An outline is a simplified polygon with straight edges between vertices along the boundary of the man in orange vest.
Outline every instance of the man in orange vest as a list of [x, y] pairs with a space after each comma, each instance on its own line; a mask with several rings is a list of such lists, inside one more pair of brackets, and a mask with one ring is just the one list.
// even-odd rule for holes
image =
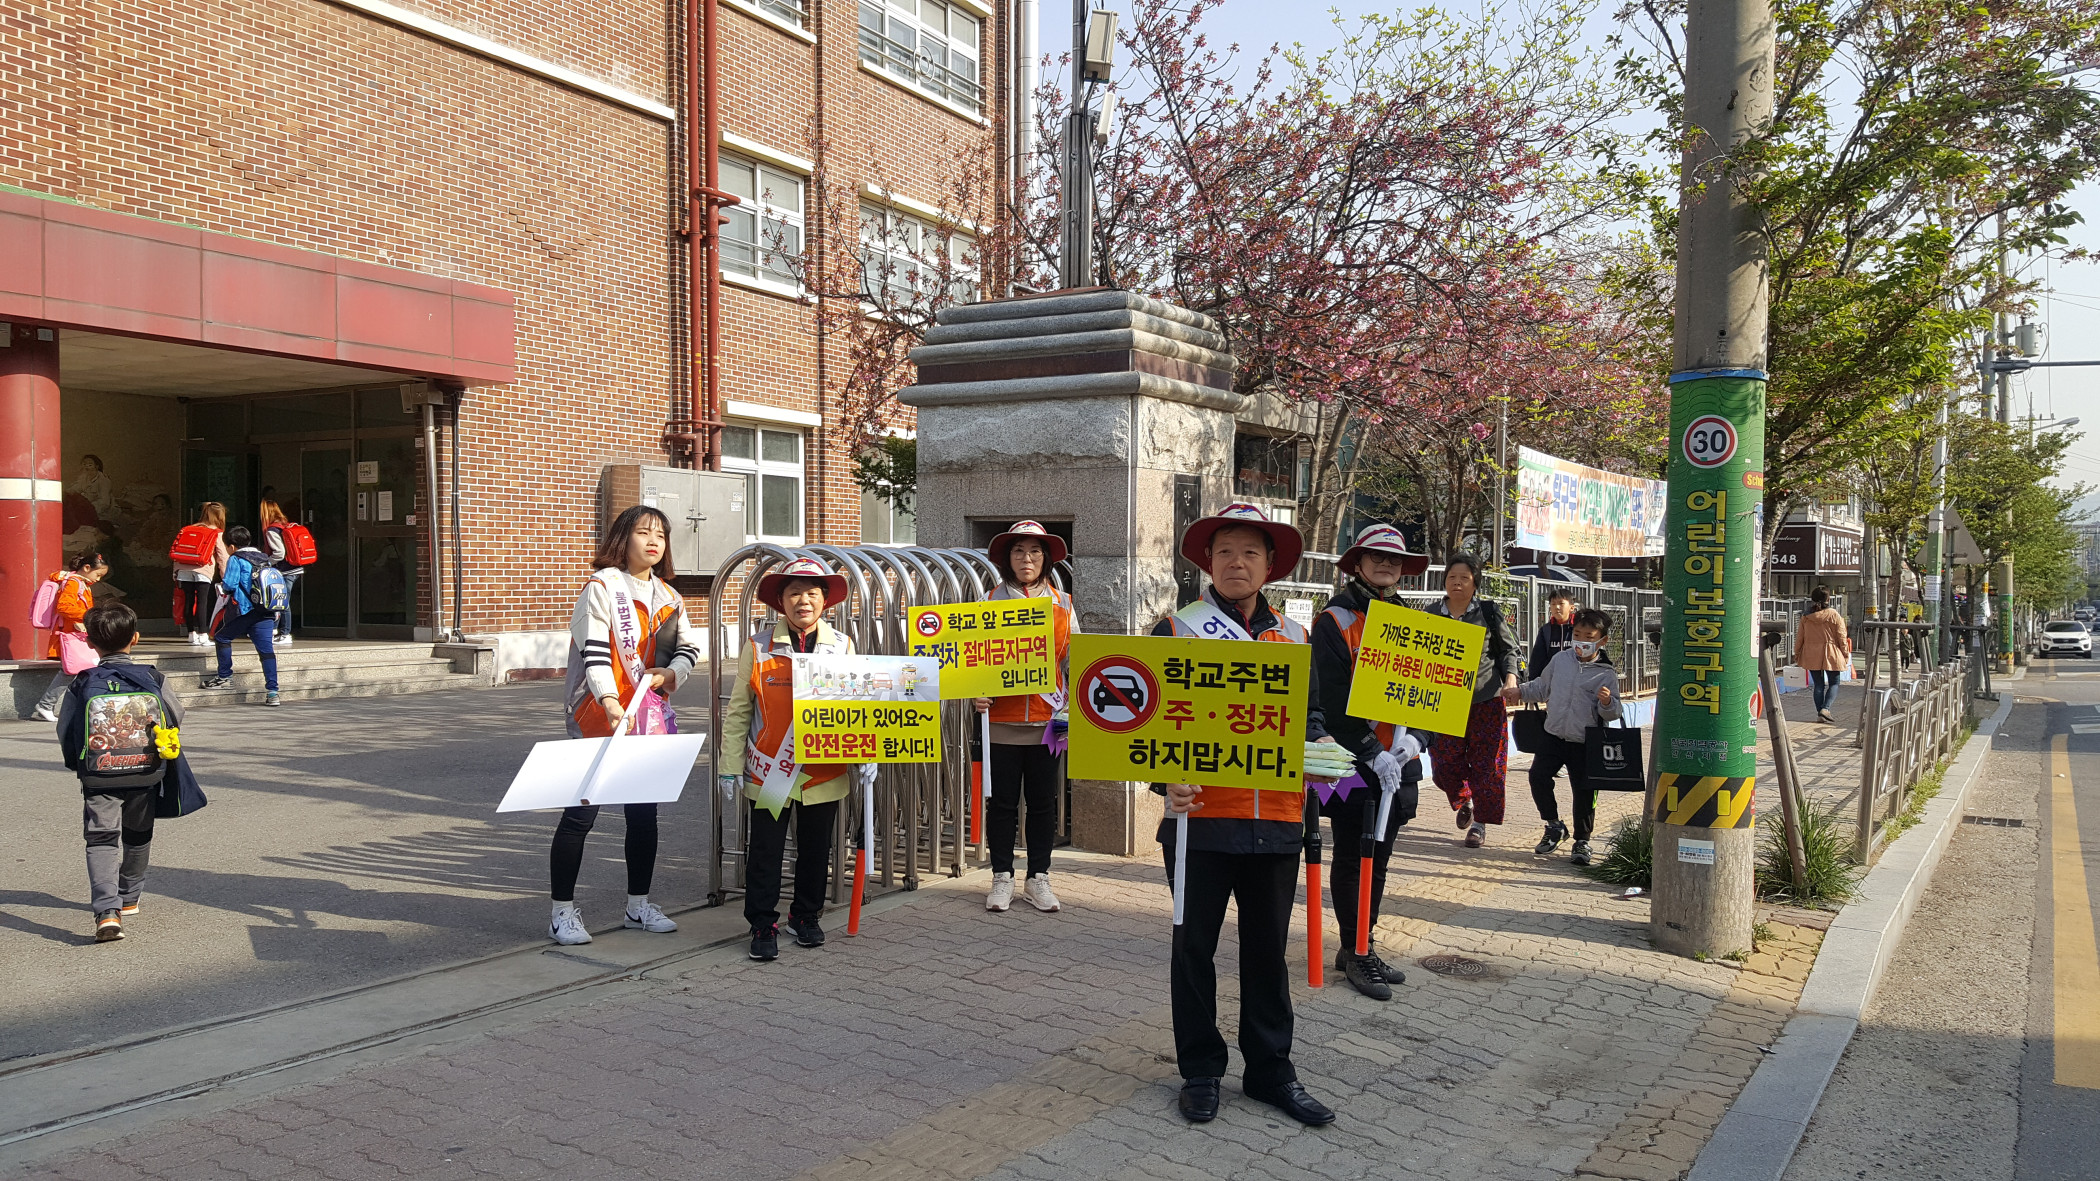
[[[1294, 1023], [1286, 963], [1286, 946], [1304, 840], [1304, 792], [1160, 784], [1171, 814], [1158, 831], [1170, 877], [1176, 860], [1174, 815], [1189, 814], [1183, 923], [1175, 929], [1171, 963], [1171, 993], [1178, 1064], [1184, 1081], [1178, 1107], [1190, 1122], [1208, 1122], [1216, 1117], [1228, 1048], [1217, 1026], [1215, 956], [1229, 899], [1238, 902], [1241, 980], [1240, 1045], [1245, 1060], [1244, 1093], [1310, 1126], [1332, 1123], [1336, 1115], [1302, 1087], [1290, 1058]], [[1181, 540], [1180, 554], [1209, 573], [1210, 584], [1203, 596], [1158, 623], [1153, 635], [1307, 644], [1307, 632], [1293, 620], [1276, 615], [1260, 592], [1263, 585], [1294, 570], [1304, 546], [1296, 528], [1272, 521], [1255, 505], [1236, 503], [1191, 525]], [[1305, 741], [1328, 740], [1315, 690], [1307, 698]]]

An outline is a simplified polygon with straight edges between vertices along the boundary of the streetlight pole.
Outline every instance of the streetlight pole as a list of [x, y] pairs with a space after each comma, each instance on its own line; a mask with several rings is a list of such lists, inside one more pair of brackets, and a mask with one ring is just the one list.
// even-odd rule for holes
[[1086, 70], [1086, 47], [1089, 16], [1088, 0], [1073, 0], [1073, 42], [1070, 109], [1065, 121], [1060, 248], [1060, 286], [1068, 289], [1091, 285], [1093, 269], [1093, 120]]
[[1748, 949], [1752, 942], [1756, 720], [1759, 711], [1757, 530], [1762, 508], [1768, 312], [1768, 245], [1754, 207], [1732, 174], [1738, 149], [1768, 128], [1773, 100], [1774, 40], [1768, 0], [1690, 0], [1687, 11], [1685, 116], [1694, 131], [1682, 159], [1669, 469], [1662, 677], [1655, 721], [1651, 937], [1658, 948], [1680, 954], [1719, 956]]

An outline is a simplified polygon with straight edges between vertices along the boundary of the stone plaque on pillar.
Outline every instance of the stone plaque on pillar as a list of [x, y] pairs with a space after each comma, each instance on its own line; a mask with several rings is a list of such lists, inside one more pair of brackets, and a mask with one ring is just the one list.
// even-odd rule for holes
[[[898, 396], [918, 414], [917, 529], [922, 545], [974, 545], [973, 521], [1030, 518], [1071, 523], [1075, 602], [1081, 629], [1096, 633], [1143, 634], [1177, 605], [1177, 517], [1215, 509], [1229, 501], [1235, 418], [1248, 399], [1232, 389], [1234, 362], [1210, 318], [1133, 293], [1092, 288], [947, 308], [912, 355], [919, 381]], [[1131, 855], [1145, 848], [1161, 804], [1142, 784], [1073, 781], [1073, 838], [1080, 847]]]

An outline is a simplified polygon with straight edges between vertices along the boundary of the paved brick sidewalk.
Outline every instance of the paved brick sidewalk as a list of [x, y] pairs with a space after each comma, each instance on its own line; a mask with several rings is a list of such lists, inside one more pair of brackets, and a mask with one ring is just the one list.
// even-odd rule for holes
[[[162, 1125], [79, 1156], [43, 1162], [32, 1175], [70, 1178], [469, 1177], [979, 1178], [1188, 1177], [1672, 1178], [1681, 1175], [1791, 1009], [1819, 935], [1783, 926], [1743, 968], [1663, 957], [1645, 945], [1646, 909], [1529, 852], [1536, 819], [1520, 786], [1491, 848], [1463, 851], [1437, 799], [1402, 839], [1380, 945], [1409, 975], [1395, 1002], [1379, 1005], [1334, 982], [1318, 993], [1299, 987], [1297, 1062], [1311, 1089], [1341, 1112], [1335, 1127], [1306, 1131], [1245, 1100], [1231, 1081], [1219, 1122], [1198, 1130], [1178, 1120], [1166, 1002], [1167, 898], [1156, 861], [1062, 855], [1057, 880], [1065, 912], [984, 914], [981, 877], [937, 885], [869, 922], [867, 936], [755, 966], [729, 948], [594, 994], [593, 999], [229, 1111]], [[1437, 951], [1472, 957], [1487, 969], [1474, 979], [1435, 976], [1416, 962]], [[1607, 820], [1636, 801], [1608, 795]]]

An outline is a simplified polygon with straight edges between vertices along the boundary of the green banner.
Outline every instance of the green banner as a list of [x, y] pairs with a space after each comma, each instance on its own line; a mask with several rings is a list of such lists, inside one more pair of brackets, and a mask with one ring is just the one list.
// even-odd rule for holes
[[1763, 496], [1765, 382], [1749, 376], [1717, 376], [1681, 381], [1673, 385], [1666, 535], [1661, 683], [1655, 722], [1658, 787], [1652, 810], [1656, 821], [1697, 827], [1730, 828], [1751, 825], [1756, 769], [1756, 723], [1761, 706], [1757, 668], [1758, 586], [1755, 557]]

